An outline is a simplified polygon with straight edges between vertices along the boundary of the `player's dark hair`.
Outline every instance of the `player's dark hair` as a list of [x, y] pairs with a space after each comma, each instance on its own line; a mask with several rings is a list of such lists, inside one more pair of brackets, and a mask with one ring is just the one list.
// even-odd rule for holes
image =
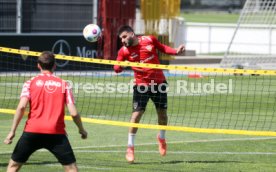
[[38, 63], [44, 71], [45, 70], [52, 70], [54, 66], [55, 62], [55, 56], [52, 52], [48, 51], [43, 51], [39, 57], [38, 58]]
[[129, 32], [133, 32], [134, 34], [134, 32], [133, 28], [127, 25], [122, 26], [120, 27], [118, 32], [118, 36], [122, 35], [120, 34], [126, 31]]

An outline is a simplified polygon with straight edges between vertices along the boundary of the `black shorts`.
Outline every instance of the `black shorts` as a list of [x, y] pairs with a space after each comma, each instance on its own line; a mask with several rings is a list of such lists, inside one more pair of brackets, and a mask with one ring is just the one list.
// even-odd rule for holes
[[164, 82], [164, 83], [157, 85], [151, 86], [135, 85], [133, 88], [133, 112], [145, 111], [147, 104], [149, 99], [151, 99], [155, 105], [156, 109], [167, 109], [167, 92], [166, 90], [168, 85], [167, 82]]
[[12, 155], [12, 160], [19, 163], [25, 163], [28, 159], [32, 153], [39, 149], [44, 148], [50, 151], [58, 160], [62, 165], [68, 165], [73, 163], [77, 161], [76, 160], [72, 149], [68, 139], [66, 135], [62, 134], [45, 134], [35, 133], [23, 132], [22, 136], [20, 138], [17, 143]]

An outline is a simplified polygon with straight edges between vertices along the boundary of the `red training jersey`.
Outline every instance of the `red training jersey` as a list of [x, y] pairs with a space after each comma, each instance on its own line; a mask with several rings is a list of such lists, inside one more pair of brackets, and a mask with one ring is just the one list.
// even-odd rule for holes
[[28, 118], [26, 122], [24, 131], [27, 132], [49, 134], [66, 134], [65, 129], [64, 116], [65, 114], [64, 109], [66, 104], [74, 103], [74, 99], [72, 94], [72, 90], [68, 86], [66, 82], [50, 73], [43, 73], [34, 77], [30, 80], [24, 83], [23, 88], [21, 93], [21, 97], [26, 97], [29, 99], [30, 107], [30, 111], [28, 115]]
[[[139, 44], [135, 46], [130, 46], [128, 47], [124, 46], [119, 50], [117, 58], [117, 61], [124, 61], [126, 60], [132, 62], [145, 63], [156, 64], [160, 64], [160, 62], [157, 53], [157, 49], [162, 52], [168, 54], [174, 55], [176, 54], [176, 50], [170, 47], [160, 43], [154, 36], [142, 36], [138, 37]], [[160, 69], [145, 68], [137, 67], [132, 67], [132, 68], [134, 72], [135, 81], [136, 85], [142, 85], [140, 84], [148, 85], [152, 82], [159, 84], [164, 82], [165, 81], [165, 77], [162, 70]]]

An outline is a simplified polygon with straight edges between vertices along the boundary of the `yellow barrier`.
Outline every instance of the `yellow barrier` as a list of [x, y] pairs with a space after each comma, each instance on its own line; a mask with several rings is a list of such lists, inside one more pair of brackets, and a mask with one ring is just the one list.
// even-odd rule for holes
[[[276, 70], [252, 70], [234, 69], [214, 68], [193, 67], [182, 66], [168, 65], [162, 65], [152, 64], [142, 63], [126, 62], [128, 61], [121, 62], [112, 60], [96, 59], [90, 58], [86, 58], [74, 56], [61, 55], [57, 54], [55, 59], [66, 60], [81, 62], [92, 63], [110, 65], [132, 66], [137, 67], [152, 68], [170, 70], [184, 71], [199, 72], [207, 72], [205, 73], [211, 72], [229, 74], [249, 74], [270, 75], [276, 75]], [[15, 49], [3, 47], [0, 47], [0, 52], [3, 52], [17, 54], [32, 56], [39, 56], [41, 52], [30, 51], [26, 50]]]
[[[196, 128], [189, 127], [173, 126], [165, 126], [159, 125], [141, 124], [135, 123], [123, 122], [117, 121], [103, 120], [88, 118], [82, 118], [83, 122], [99, 124], [111, 125], [116, 126], [129, 127], [133, 127], [149, 129], [152, 129], [161, 130], [159, 129], [166, 130], [180, 131], [187, 132], [203, 133], [218, 134], [230, 134], [243, 135], [262, 136], [276, 136], [276, 132], [268, 131], [250, 131], [240, 130], [220, 129], [216, 129]], [[0, 113], [7, 114], [14, 114], [16, 110], [8, 109], [0, 109]], [[71, 116], [65, 116], [65, 120], [72, 120]]]

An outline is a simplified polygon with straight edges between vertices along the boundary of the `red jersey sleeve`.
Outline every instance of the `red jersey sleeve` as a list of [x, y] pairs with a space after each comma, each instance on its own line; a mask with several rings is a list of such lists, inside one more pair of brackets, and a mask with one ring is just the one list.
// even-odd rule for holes
[[120, 61], [125, 61], [124, 52], [124, 47], [122, 47], [119, 51], [117, 57], [117, 59], [115, 60]]
[[152, 39], [153, 43], [156, 47], [157, 49], [164, 53], [172, 55], [176, 55], [177, 53], [177, 51], [175, 49], [168, 46], [160, 43], [156, 38], [157, 37], [151, 36], [149, 37]]
[[23, 87], [21, 93], [20, 98], [24, 97], [28, 97], [26, 98], [30, 99], [30, 88], [31, 80], [28, 81], [23, 84]]
[[68, 83], [65, 82], [65, 90], [66, 104], [75, 104], [75, 101], [73, 95], [72, 90], [69, 86]]
[[[125, 61], [124, 55], [123, 50], [124, 52], [123, 48], [121, 48], [118, 53], [117, 59], [115, 60], [120, 61]], [[118, 65], [114, 65], [114, 67], [113, 67], [115, 72], [118, 73], [122, 72], [123, 70], [123, 68], [122, 67]]]

